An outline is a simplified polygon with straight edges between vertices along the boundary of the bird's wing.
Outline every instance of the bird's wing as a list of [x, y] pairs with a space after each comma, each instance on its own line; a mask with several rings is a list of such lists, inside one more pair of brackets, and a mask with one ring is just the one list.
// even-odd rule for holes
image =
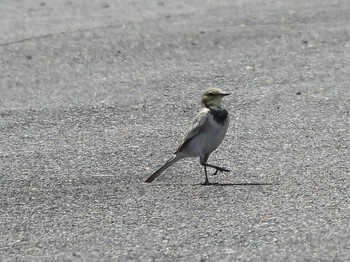
[[196, 136], [203, 127], [208, 118], [209, 112], [209, 110], [205, 108], [206, 109], [202, 109], [192, 121], [190, 126], [186, 133], [185, 134], [176, 152], [175, 153], [179, 152], [182, 148], [185, 145], [193, 138]]

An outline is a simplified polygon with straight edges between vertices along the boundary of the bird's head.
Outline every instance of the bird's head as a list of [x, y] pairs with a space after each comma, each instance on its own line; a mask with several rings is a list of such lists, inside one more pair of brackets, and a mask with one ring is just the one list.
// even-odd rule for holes
[[221, 101], [224, 96], [231, 95], [228, 93], [226, 93], [221, 90], [222, 89], [216, 88], [209, 88], [204, 92], [202, 96], [201, 101], [202, 106], [208, 107], [213, 106], [220, 106]]

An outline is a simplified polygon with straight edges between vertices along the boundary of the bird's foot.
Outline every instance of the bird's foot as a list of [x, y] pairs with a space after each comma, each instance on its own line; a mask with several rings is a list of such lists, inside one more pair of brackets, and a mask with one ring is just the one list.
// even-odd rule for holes
[[206, 182], [199, 184], [203, 186], [208, 186], [219, 185], [219, 183], [214, 183], [216, 182], [212, 183], [214, 182], [204, 181]]
[[204, 185], [210, 185], [212, 184], [208, 181], [210, 180], [204, 180], [206, 181], [201, 184], [202, 185], [206, 186]]
[[225, 168], [220, 167], [216, 167], [216, 171], [211, 175], [217, 175], [218, 171], [223, 172], [229, 172], [231, 171]]

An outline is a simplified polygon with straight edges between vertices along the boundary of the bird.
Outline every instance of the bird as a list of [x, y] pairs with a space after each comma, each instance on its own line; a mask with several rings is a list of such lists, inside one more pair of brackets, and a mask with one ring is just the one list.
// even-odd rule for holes
[[192, 157], [199, 157], [200, 164], [204, 167], [205, 179], [204, 183], [201, 185], [210, 185], [208, 178], [207, 166], [217, 170], [212, 174], [215, 175], [219, 172], [230, 172], [228, 169], [210, 164], [207, 163], [208, 158], [213, 151], [217, 149], [222, 142], [227, 132], [229, 124], [229, 116], [228, 112], [221, 104], [222, 98], [231, 94], [224, 92], [220, 89], [215, 87], [210, 87], [201, 95], [201, 109], [192, 121], [187, 131], [184, 135], [177, 149], [172, 158], [171, 158], [161, 167], [145, 180], [145, 182], [150, 183], [160, 176], [164, 171], [178, 161], [185, 158]]

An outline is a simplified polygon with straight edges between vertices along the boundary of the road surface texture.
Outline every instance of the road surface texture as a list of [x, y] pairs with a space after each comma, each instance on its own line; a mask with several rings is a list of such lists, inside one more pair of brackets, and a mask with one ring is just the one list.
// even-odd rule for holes
[[[269, 0], [176, 1], [166, 0], [133, 1], [89, 0], [18, 1], [1, 0], [0, 9], [0, 261], [350, 261], [350, 127], [350, 0], [281, 1]], [[168, 170], [153, 184], [142, 182], [172, 155], [179, 140], [199, 108], [199, 96], [209, 86], [216, 86], [233, 93], [223, 101], [230, 113], [231, 123], [227, 136], [219, 149], [210, 157], [210, 163], [228, 167], [232, 172], [210, 177], [214, 186], [201, 186], [205, 175], [197, 159], [183, 160]]]

